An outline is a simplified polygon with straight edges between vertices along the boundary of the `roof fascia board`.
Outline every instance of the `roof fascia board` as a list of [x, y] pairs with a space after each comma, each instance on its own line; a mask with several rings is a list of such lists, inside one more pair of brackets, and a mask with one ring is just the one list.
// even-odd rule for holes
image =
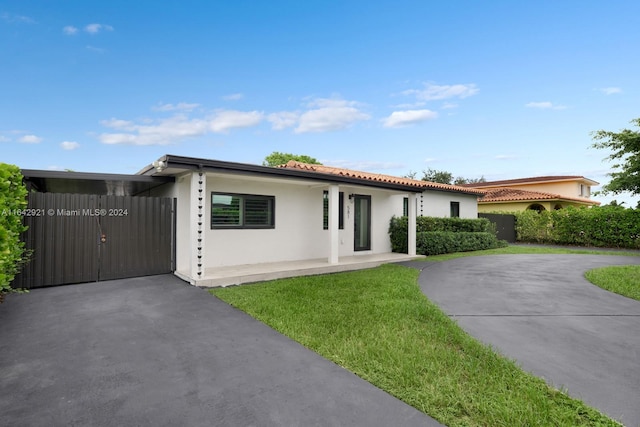
[[174, 182], [175, 178], [171, 176], [159, 176], [137, 175], [116, 174], [62, 171], [36, 170], [28, 169], [22, 169], [21, 174], [26, 178], [63, 179], [93, 180], [96, 181], [124, 181], [137, 182], [156, 183], [160, 184]]

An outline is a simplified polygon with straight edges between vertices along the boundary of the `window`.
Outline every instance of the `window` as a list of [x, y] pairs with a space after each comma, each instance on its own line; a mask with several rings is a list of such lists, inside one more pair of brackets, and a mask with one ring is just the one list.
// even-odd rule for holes
[[450, 202], [450, 217], [460, 217], [460, 203], [458, 202]]
[[590, 197], [590, 187], [586, 185], [582, 184], [580, 184], [580, 196], [582, 197], [586, 197], [586, 198]]
[[275, 196], [270, 196], [239, 194], [222, 193], [212, 193], [211, 218], [211, 229], [236, 228], [275, 228]]
[[[324, 189], [323, 194], [323, 229], [328, 230], [329, 212], [329, 200], [328, 191]], [[339, 191], [339, 200], [338, 204], [339, 210], [339, 229], [344, 229], [344, 193]]]
[[409, 199], [408, 197], [404, 197], [403, 200], [403, 216], [407, 217], [409, 212], [409, 207], [408, 209], [409, 203]]

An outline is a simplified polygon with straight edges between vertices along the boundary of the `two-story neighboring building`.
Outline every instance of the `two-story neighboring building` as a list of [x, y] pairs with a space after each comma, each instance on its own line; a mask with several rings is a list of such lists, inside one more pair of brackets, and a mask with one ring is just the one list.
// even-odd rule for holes
[[524, 178], [467, 184], [466, 187], [482, 190], [485, 194], [478, 202], [478, 212], [510, 212], [526, 210], [555, 210], [565, 208], [569, 206], [596, 206], [601, 203], [590, 199], [592, 187], [600, 184], [596, 181], [580, 176], [544, 176], [538, 177]]

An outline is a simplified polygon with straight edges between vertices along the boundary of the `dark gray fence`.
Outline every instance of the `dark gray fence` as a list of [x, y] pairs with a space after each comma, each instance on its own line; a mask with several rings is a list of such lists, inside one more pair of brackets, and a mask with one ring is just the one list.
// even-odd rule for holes
[[496, 225], [497, 235], [498, 239], [506, 241], [510, 243], [515, 243], [516, 239], [515, 216], [510, 214], [499, 214], [479, 213], [478, 216], [480, 218], [486, 218], [490, 221]]
[[26, 248], [32, 252], [31, 258], [12, 283], [13, 287], [32, 288], [167, 273], [173, 271], [174, 259], [174, 199], [168, 198], [118, 196], [48, 193], [30, 193], [24, 221], [28, 228], [23, 237]]

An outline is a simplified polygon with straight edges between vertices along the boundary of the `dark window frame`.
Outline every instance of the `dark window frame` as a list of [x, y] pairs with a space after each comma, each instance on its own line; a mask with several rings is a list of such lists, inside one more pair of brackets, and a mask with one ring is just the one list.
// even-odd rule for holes
[[451, 201], [450, 204], [450, 217], [454, 217], [459, 218], [460, 216], [460, 202], [455, 201]]
[[[211, 206], [210, 227], [217, 230], [224, 229], [275, 229], [275, 214], [276, 210], [275, 203], [275, 196], [239, 193], [217, 192], [211, 191]], [[218, 223], [214, 223], [214, 205], [213, 203], [215, 195], [220, 196], [227, 196], [239, 198], [239, 220], [237, 224], [231, 224], [227, 225]], [[251, 202], [260, 201], [260, 202], [267, 201], [267, 221], [263, 224], [247, 223], [247, 201]]]
[[[328, 194], [329, 194], [328, 190], [323, 190], [323, 230], [328, 230], [329, 209], [328, 206]], [[339, 209], [339, 229], [342, 230], [344, 229], [344, 192], [339, 192], [339, 203], [338, 201]]]

